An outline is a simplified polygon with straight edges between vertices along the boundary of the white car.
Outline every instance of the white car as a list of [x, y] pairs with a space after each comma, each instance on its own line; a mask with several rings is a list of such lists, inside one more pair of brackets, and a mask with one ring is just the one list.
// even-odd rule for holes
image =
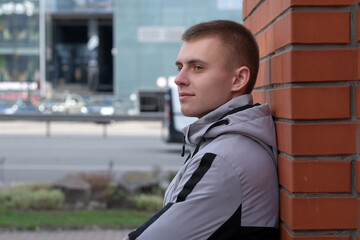
[[115, 106], [114, 108], [115, 103], [114, 98], [111, 96], [103, 96], [99, 95], [97, 96], [93, 95], [95, 96], [91, 96], [87, 99], [85, 99], [86, 103], [87, 111], [88, 109], [88, 114], [109, 115], [114, 115], [115, 111]]

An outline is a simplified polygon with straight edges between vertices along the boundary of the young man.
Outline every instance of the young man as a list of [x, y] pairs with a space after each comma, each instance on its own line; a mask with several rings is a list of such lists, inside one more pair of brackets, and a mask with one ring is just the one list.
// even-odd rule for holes
[[218, 20], [198, 24], [191, 27], [183, 35], [184, 43], [175, 62], [179, 72], [175, 80], [177, 85], [181, 104], [181, 110], [184, 115], [199, 118], [196, 122], [184, 128], [185, 141], [190, 151], [190, 155], [167, 189], [164, 201], [164, 208], [146, 223], [130, 234], [127, 239], [164, 240], [242, 239], [261, 240], [278, 239], [278, 224], [279, 212], [277, 170], [277, 150], [274, 126], [268, 105], [253, 104], [251, 93], [256, 80], [259, 63], [258, 47], [252, 34], [240, 24], [230, 21]]

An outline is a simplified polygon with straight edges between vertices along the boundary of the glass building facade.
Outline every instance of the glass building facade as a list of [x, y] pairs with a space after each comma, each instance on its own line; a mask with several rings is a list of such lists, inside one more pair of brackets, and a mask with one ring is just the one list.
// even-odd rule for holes
[[40, 78], [39, 65], [39, 0], [13, 1], [7, 1], [1, 0], [0, 3], [0, 89], [8, 90], [12, 88], [10, 83], [14, 82], [31, 84], [39, 82]]
[[183, 31], [190, 26], [200, 22], [217, 19], [228, 19], [242, 22], [242, 0], [185, 0], [181, 1], [175, 0], [116, 0], [115, 4], [114, 25], [114, 44], [116, 51], [114, 67], [115, 72], [114, 85], [114, 93], [124, 101], [128, 100], [130, 95], [140, 89], [157, 89], [156, 80], [162, 76], [166, 78], [178, 74], [174, 63], [181, 45], [180, 37]]
[[[178, 74], [174, 62], [181, 46], [180, 36], [185, 29], [194, 24], [204, 21], [216, 19], [229, 19], [242, 22], [242, 0], [87, 0], [0, 0], [0, 95], [7, 93], [11, 90], [18, 91], [33, 91], [33, 95], [37, 94], [42, 95], [49, 91], [62, 91], [74, 85], [78, 87], [70, 91], [80, 91], [84, 89], [89, 93], [104, 92], [113, 93], [116, 98], [124, 102], [131, 102], [130, 96], [138, 90], [145, 89], [158, 90], [157, 79], [163, 79]], [[40, 92], [39, 83], [46, 86], [46, 91]], [[24, 84], [23, 88], [19, 85], [15, 88], [10, 83]]]
[[114, 10], [114, 0], [45, 0], [48, 2], [47, 7], [48, 25], [47, 30], [47, 47], [49, 54], [48, 63], [47, 78], [55, 89], [63, 89], [71, 87], [73, 85], [78, 86], [77, 91], [81, 88], [86, 89], [91, 92], [104, 91], [112, 92], [113, 84], [113, 64], [111, 50], [113, 46], [113, 26], [112, 21]]
[[[96, 93], [105, 82], [107, 92], [112, 91], [113, 77], [113, 67], [111, 51], [112, 47], [112, 23], [114, 0], [0, 0], [0, 97], [7, 98], [11, 95], [14, 99], [18, 96], [24, 98], [23, 93], [42, 96], [51, 91], [64, 91], [64, 89], [71, 89], [71, 85], [77, 85], [76, 91], [86, 89]], [[96, 45], [88, 46], [91, 38], [97, 40]], [[44, 64], [40, 63], [44, 60]]]

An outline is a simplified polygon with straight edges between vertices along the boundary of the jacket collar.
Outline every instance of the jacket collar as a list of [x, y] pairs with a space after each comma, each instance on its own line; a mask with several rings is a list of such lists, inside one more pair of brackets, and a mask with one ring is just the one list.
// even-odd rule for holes
[[227, 113], [231, 111], [232, 110], [245, 105], [251, 105], [253, 104], [253, 100], [252, 95], [248, 94], [246, 94], [232, 99], [216, 109], [194, 122], [192, 125], [201, 124], [211, 124], [218, 120]]
[[213, 124], [218, 121], [221, 117], [225, 115], [229, 112], [239, 107], [253, 104], [253, 100], [252, 95], [246, 94], [232, 99], [216, 109], [209, 113], [204, 116], [193, 123], [187, 126], [183, 129], [183, 133], [185, 137], [185, 141], [191, 149], [191, 145], [197, 144], [199, 137], [204, 135], [208, 128]]

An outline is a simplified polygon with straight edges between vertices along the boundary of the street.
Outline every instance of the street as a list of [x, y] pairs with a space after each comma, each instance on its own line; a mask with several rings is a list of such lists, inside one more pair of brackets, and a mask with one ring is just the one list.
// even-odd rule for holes
[[111, 124], [106, 130], [106, 138], [103, 134], [104, 129], [101, 125], [90, 123], [51, 123], [51, 137], [46, 136], [46, 124], [42, 122], [14, 122], [0, 122], [0, 183], [5, 184], [28, 181], [55, 181], [70, 173], [83, 172], [112, 171], [116, 178], [126, 171], [136, 170], [141, 171], [153, 171], [156, 167], [163, 171], [177, 171], [184, 162], [180, 155], [181, 151], [181, 144], [166, 144], [161, 139], [161, 122], [119, 122]]

